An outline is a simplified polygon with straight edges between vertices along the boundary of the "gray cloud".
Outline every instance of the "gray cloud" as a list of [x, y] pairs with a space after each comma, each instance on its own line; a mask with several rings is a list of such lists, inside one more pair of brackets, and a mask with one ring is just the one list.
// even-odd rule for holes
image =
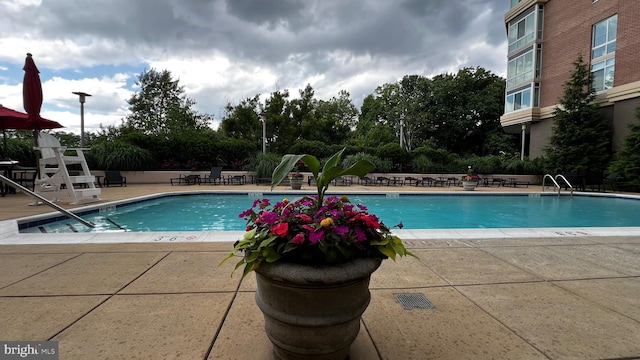
[[[169, 60], [197, 63], [224, 58], [224, 70], [213, 68], [199, 76], [207, 80], [192, 86], [199, 107], [218, 116], [226, 101], [239, 101], [242, 97], [268, 93], [278, 88], [289, 88], [294, 98], [298, 88], [313, 80], [317, 96], [335, 96], [340, 89], [348, 90], [357, 102], [383, 84], [410, 74], [432, 75], [466, 66], [481, 66], [502, 75], [506, 69], [504, 14], [508, 9], [508, 1], [502, 0], [153, 0], [42, 1], [38, 6], [24, 6], [18, 11], [0, 1], [0, 10], [8, 20], [0, 24], [0, 31], [5, 39], [10, 37], [36, 39], [43, 49], [49, 52], [38, 57], [39, 65], [55, 69], [80, 69], [84, 66], [117, 65], [141, 66], [138, 73], [154, 64]], [[19, 61], [23, 61], [24, 51], [19, 50]]]

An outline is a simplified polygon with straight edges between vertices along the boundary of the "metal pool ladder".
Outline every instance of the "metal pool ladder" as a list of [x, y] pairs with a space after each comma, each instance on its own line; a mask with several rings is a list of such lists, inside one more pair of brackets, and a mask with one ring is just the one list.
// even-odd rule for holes
[[[84, 219], [70, 212], [40, 195], [35, 193], [32, 191], [8, 178], [3, 175], [0, 175], [0, 182], [3, 182], [32, 196], [40, 200], [40, 201], [56, 210], [62, 214], [75, 220], [90, 228], [95, 228], [95, 224]], [[0, 185], [1, 186], [5, 185]]]
[[572, 196], [574, 188], [570, 182], [566, 178], [566, 177], [561, 174], [557, 174], [554, 178], [551, 174], [545, 174], [543, 178], [542, 187], [542, 189], [543, 193], [546, 187], [545, 183], [547, 179], [548, 178], [554, 185], [555, 189], [557, 189], [558, 197], [560, 194], [561, 188], [562, 188], [558, 183], [557, 181], [559, 178], [566, 183], [570, 191]]

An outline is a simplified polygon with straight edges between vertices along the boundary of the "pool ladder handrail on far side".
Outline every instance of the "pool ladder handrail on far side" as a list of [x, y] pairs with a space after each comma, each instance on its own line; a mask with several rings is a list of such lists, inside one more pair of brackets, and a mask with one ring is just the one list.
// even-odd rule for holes
[[45, 204], [51, 207], [56, 210], [62, 214], [75, 220], [90, 228], [95, 228], [95, 224], [84, 219], [70, 212], [42, 196], [38, 194], [33, 192], [25, 187], [4, 176], [0, 174], [0, 186], [5, 186], [1, 183], [3, 182], [32, 196], [37, 198]]
[[543, 178], [542, 187], [542, 191], [544, 192], [546, 187], [545, 182], [548, 177], [552, 182], [557, 190], [559, 196], [562, 188], [557, 181], [558, 179], [559, 178], [566, 183], [568, 188], [570, 189], [571, 195], [573, 195], [573, 191], [574, 187], [572, 185], [569, 181], [564, 175], [560, 174], [558, 174], [554, 177], [550, 174], [545, 174]]

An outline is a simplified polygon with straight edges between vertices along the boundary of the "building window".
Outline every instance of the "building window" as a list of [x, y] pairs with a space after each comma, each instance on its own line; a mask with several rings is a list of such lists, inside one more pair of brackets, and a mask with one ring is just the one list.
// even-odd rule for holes
[[524, 0], [511, 0], [511, 2], [510, 0], [511, 4], [510, 8], [512, 8], [516, 6], [521, 2]]
[[532, 94], [531, 85], [523, 89], [520, 89], [507, 93], [505, 101], [505, 113], [507, 113], [527, 108], [531, 108], [532, 100]]
[[594, 25], [593, 32], [592, 60], [604, 56], [614, 53], [616, 49], [617, 27], [617, 14], [611, 17]]
[[613, 87], [615, 67], [615, 61], [614, 57], [609, 59], [596, 63], [591, 66], [591, 70], [593, 83], [593, 87], [595, 92], [599, 92], [607, 90]]
[[534, 53], [532, 48], [531, 50], [513, 59], [508, 62], [507, 76], [507, 80], [506, 87], [508, 88], [517, 84], [525, 82], [534, 79]]
[[596, 92], [601, 92], [613, 87], [615, 68], [615, 57], [617, 34], [617, 14], [598, 23], [593, 26], [593, 36], [591, 66], [591, 71], [593, 79], [593, 87]]
[[520, 20], [511, 24], [509, 27], [508, 35], [509, 43], [508, 52], [511, 52], [528, 44], [535, 40], [536, 32], [536, 28], [535, 21], [536, 13], [532, 12]]

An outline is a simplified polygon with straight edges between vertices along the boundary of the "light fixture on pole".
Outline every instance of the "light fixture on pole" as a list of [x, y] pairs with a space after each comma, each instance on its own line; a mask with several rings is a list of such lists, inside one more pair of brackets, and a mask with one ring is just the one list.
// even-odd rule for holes
[[263, 134], [262, 141], [262, 150], [263, 154], [266, 154], [266, 117], [263, 113], [261, 116]]
[[526, 135], [526, 124], [523, 123], [521, 126], [522, 133], [521, 138], [521, 154], [520, 159], [523, 160], [524, 160], [525, 147]]
[[81, 130], [80, 143], [80, 147], [83, 148], [84, 146], [84, 108], [85, 98], [88, 97], [92, 96], [92, 95], [82, 92], [73, 92], [73, 94], [75, 94], [79, 96], [79, 101], [81, 105]]
[[403, 148], [404, 148], [404, 114], [400, 115], [400, 147]]

